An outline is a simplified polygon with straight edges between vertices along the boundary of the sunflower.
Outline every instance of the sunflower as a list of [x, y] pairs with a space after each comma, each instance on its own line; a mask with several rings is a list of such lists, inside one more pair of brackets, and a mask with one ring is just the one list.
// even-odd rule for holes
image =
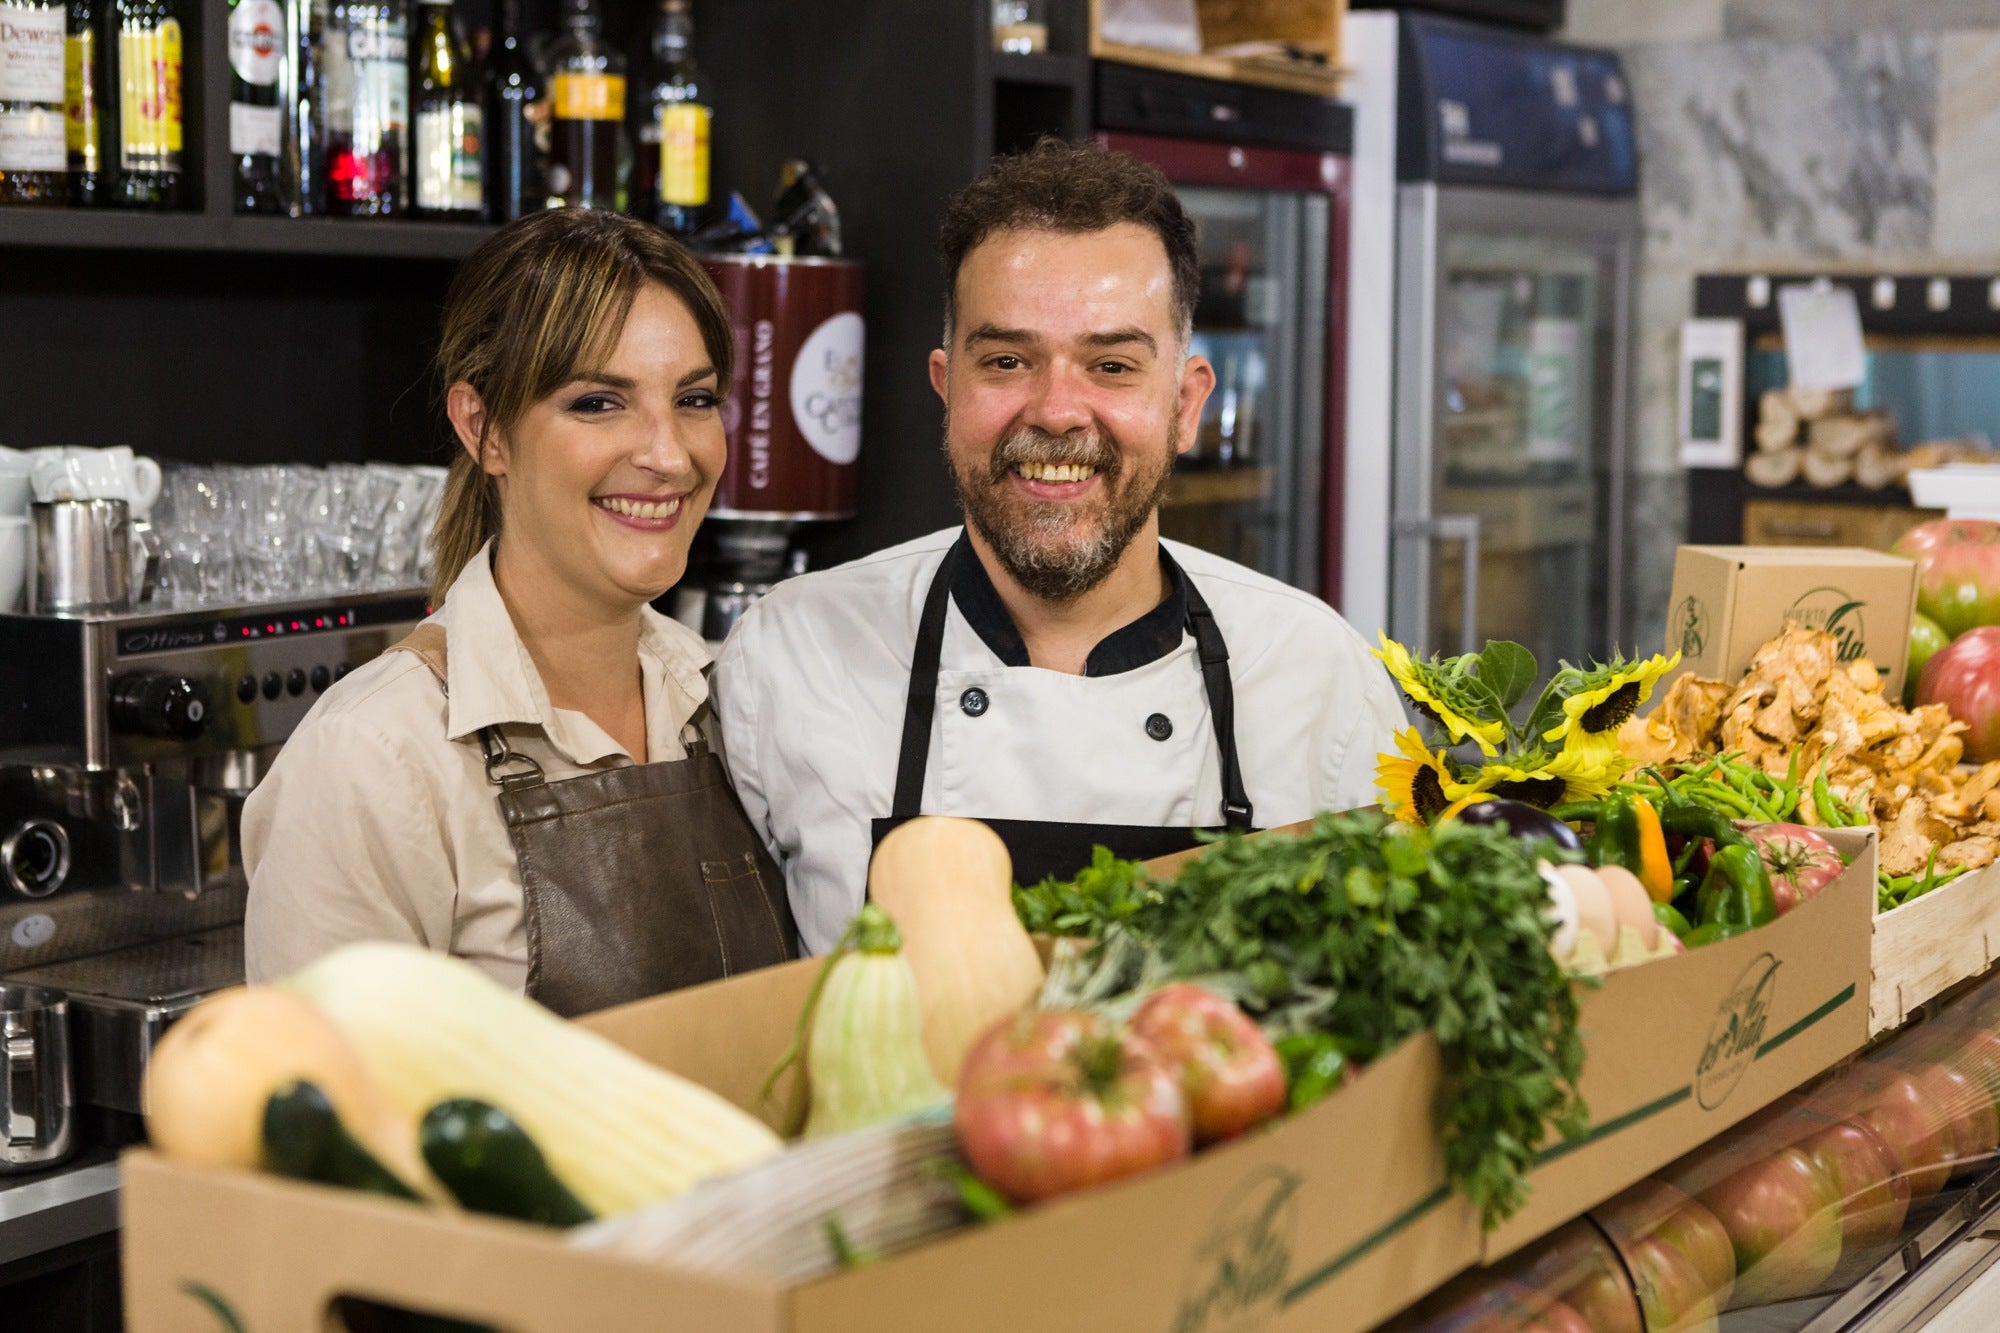
[[1547, 810], [1564, 799], [1567, 786], [1566, 778], [1550, 773], [1545, 754], [1536, 751], [1523, 755], [1517, 754], [1482, 765], [1473, 780], [1455, 793], [1455, 800], [1474, 793], [1514, 801]]
[[1566, 747], [1549, 761], [1544, 770], [1547, 775], [1560, 778], [1566, 783], [1558, 804], [1593, 802], [1603, 799], [1623, 775], [1627, 765], [1625, 757], [1616, 746], [1586, 745]]
[[1447, 791], [1459, 785], [1444, 752], [1430, 753], [1417, 728], [1409, 728], [1395, 735], [1396, 744], [1404, 757], [1387, 754], [1378, 755], [1377, 785], [1383, 794], [1383, 805], [1400, 820], [1417, 825], [1429, 825], [1455, 798], [1447, 796]]
[[1648, 700], [1659, 679], [1679, 665], [1680, 653], [1668, 658], [1657, 655], [1638, 662], [1626, 662], [1619, 658], [1609, 665], [1599, 665], [1588, 671], [1574, 669], [1574, 679], [1564, 690], [1562, 721], [1541, 737], [1546, 742], [1563, 742], [1568, 749], [1573, 738], [1592, 741], [1614, 740], [1620, 727]]
[[1413, 658], [1405, 647], [1378, 632], [1383, 647], [1372, 652], [1382, 661], [1421, 719], [1444, 731], [1454, 747], [1470, 738], [1486, 756], [1495, 756], [1507, 732], [1504, 720], [1479, 721], [1470, 716], [1478, 705], [1457, 684], [1452, 677], [1436, 665]]

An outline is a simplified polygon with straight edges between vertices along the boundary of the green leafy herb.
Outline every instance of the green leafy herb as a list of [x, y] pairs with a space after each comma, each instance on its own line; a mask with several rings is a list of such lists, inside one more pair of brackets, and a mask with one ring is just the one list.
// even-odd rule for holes
[[1338, 1039], [1343, 1054], [1371, 1061], [1414, 1033], [1433, 1030], [1442, 1048], [1447, 1079], [1440, 1124], [1447, 1174], [1494, 1226], [1517, 1209], [1526, 1197], [1525, 1173], [1552, 1126], [1566, 1137], [1582, 1132], [1587, 1116], [1575, 1088], [1583, 1061], [1571, 981], [1548, 952], [1547, 888], [1528, 851], [1500, 829], [1453, 822], [1434, 830], [1398, 824], [1370, 811], [1320, 816], [1305, 834], [1222, 838], [1168, 882], [1152, 884], [1101, 856], [1073, 885], [1039, 885], [1021, 895], [1031, 926], [1098, 938], [1098, 948], [1059, 957], [1049, 987], [1101, 998], [1170, 977], [1197, 977], [1237, 999], [1275, 1040], [1318, 1032]]

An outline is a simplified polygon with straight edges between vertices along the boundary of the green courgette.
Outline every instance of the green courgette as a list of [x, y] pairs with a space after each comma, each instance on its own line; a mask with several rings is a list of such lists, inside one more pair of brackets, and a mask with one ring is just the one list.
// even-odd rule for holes
[[569, 1227], [593, 1220], [594, 1215], [552, 1171], [539, 1147], [521, 1126], [503, 1110], [480, 1100], [460, 1098], [437, 1103], [424, 1117], [419, 1130], [420, 1151], [434, 1175], [466, 1210], [558, 1227]]
[[263, 1131], [266, 1168], [275, 1174], [312, 1182], [343, 1187], [415, 1201], [419, 1195], [383, 1165], [346, 1131], [326, 1094], [313, 1083], [300, 1081], [287, 1084], [274, 1091], [266, 1103]]

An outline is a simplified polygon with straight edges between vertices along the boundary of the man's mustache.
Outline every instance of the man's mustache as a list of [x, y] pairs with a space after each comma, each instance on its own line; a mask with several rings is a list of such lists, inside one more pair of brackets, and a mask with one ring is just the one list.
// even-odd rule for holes
[[1110, 474], [1117, 471], [1120, 459], [1116, 446], [1095, 432], [1056, 435], [1033, 427], [1024, 427], [1004, 437], [994, 449], [989, 465], [990, 480], [996, 484], [1022, 464], [1075, 465], [1093, 468], [1101, 473]]

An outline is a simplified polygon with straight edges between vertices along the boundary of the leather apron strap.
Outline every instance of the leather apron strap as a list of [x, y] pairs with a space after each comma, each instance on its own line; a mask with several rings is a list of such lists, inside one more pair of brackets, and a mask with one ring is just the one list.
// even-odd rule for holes
[[[479, 731], [485, 765], [520, 868], [528, 952], [527, 994], [559, 1014], [571, 1016], [787, 960], [795, 955], [796, 930], [781, 875], [741, 807], [718, 757], [702, 746], [685, 759], [611, 768], [551, 782], [532, 758], [512, 750], [499, 726]], [[444, 684], [446, 660], [442, 629], [428, 624], [389, 651], [413, 651]]]
[[[913, 654], [891, 815], [872, 821], [873, 844], [878, 844], [888, 832], [920, 814], [934, 720], [941, 651], [956, 561], [967, 556], [962, 540], [948, 551], [927, 592]], [[1152, 826], [985, 819], [1008, 846], [1017, 883], [1034, 883], [1051, 875], [1067, 878], [1090, 862], [1094, 847], [1102, 845], [1125, 859], [1150, 859], [1197, 846], [1197, 830]], [[1233, 691], [1226, 645], [1210, 609], [1190, 579], [1162, 548], [1161, 558], [1181, 580], [1187, 599], [1186, 629], [1193, 635], [1220, 756], [1223, 796], [1221, 829], [1236, 833], [1254, 830], [1254, 812], [1245, 789], [1235, 737]]]

